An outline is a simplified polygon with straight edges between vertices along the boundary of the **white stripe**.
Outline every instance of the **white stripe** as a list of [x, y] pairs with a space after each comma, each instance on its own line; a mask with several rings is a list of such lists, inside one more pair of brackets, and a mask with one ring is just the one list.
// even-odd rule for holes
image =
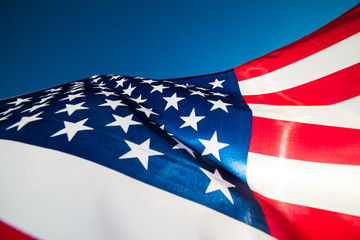
[[360, 166], [318, 163], [293, 160], [274, 157], [253, 153], [249, 153], [247, 168], [247, 178], [250, 188], [266, 197], [280, 201], [316, 208], [342, 213], [360, 216], [360, 194], [358, 182], [360, 184]]
[[310, 82], [360, 62], [360, 32], [350, 37], [321, 51], [301, 60], [282, 68], [261, 76], [242, 81], [239, 81], [239, 85], [242, 95], [250, 95], [263, 94], [280, 91], [301, 85], [302, 84]]
[[280, 106], [257, 104], [248, 104], [253, 113], [253, 116], [282, 120], [315, 124], [349, 128], [360, 129], [360, 97], [356, 97], [346, 101], [338, 103], [332, 105], [322, 106]]
[[0, 219], [34, 236], [44, 239], [179, 239], [240, 239], [272, 239], [270, 236], [252, 227], [206, 207], [153, 187], [102, 166], [78, 157], [52, 150], [21, 143], [4, 140], [0, 140], [0, 150], [1, 154], [0, 165]]

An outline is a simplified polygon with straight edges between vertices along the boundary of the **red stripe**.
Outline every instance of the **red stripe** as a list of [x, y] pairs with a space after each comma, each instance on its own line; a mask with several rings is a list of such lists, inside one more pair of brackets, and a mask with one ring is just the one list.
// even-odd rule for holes
[[360, 130], [354, 129], [318, 125], [270, 119], [258, 117], [253, 117], [252, 132], [249, 151], [255, 153], [292, 159], [324, 163], [344, 164], [355, 165], [360, 165], [359, 153], [360, 151]]
[[344, 239], [351, 240], [360, 239], [360, 217], [339, 213], [313, 208], [282, 202], [267, 198], [253, 191], [254, 196], [258, 201], [263, 211], [269, 227], [270, 234], [275, 237], [281, 240], [306, 239], [325, 239], [329, 240], [334, 239]]
[[36, 238], [34, 238], [29, 236], [16, 229], [5, 223], [1, 221], [0, 222], [0, 239], [3, 240], [15, 240], [13, 239], [20, 240], [32, 240]]
[[318, 30], [303, 38], [291, 44], [274, 51], [264, 56], [239, 66], [234, 69], [238, 81], [240, 81], [259, 76], [273, 71], [298, 61], [335, 44], [359, 32], [360, 30], [360, 3], [333, 21]]
[[300, 105], [304, 106], [315, 105], [325, 105], [334, 104], [360, 95], [360, 83], [359, 79], [360, 71], [360, 63], [359, 63], [352, 66], [319, 79], [290, 89], [273, 93], [258, 95], [251, 95], [243, 96], [245, 100], [248, 104], [256, 103], [257, 104], [284, 105]]

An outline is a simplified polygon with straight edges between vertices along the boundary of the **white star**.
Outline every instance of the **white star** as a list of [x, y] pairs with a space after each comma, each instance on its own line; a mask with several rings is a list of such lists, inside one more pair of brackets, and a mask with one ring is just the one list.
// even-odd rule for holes
[[205, 91], [209, 91], [209, 89], [207, 88], [200, 87], [196, 87], [196, 89]]
[[69, 83], [73, 86], [70, 87], [76, 88], [74, 87], [84, 86], [84, 82], [80, 81], [78, 81], [76, 82]]
[[52, 92], [48, 93], [42, 96], [39, 97], [42, 98], [50, 96], [54, 96], [53, 97], [56, 95], [60, 93], [58, 92], [53, 92], [51, 93]]
[[101, 77], [97, 77], [99, 78], [94, 78], [92, 82], [91, 80], [91, 83], [97, 83], [100, 79], [101, 81]]
[[195, 158], [195, 154], [194, 154], [193, 150], [192, 150], [187, 146], [178, 140], [174, 138], [174, 139], [177, 143], [178, 144], [174, 146], [173, 149], [183, 149], [187, 151], [193, 158]]
[[82, 87], [79, 87], [79, 88], [68, 90], [70, 91], [65, 92], [65, 94], [74, 93], [76, 92], [86, 90]]
[[8, 119], [12, 114], [12, 113], [8, 115], [0, 118], [0, 121], [3, 121]]
[[198, 95], [204, 97], [209, 94], [206, 94], [200, 91], [190, 90], [192, 93], [189, 95]]
[[164, 80], [161, 82], [172, 84], [174, 84], [172, 81]]
[[50, 93], [61, 91], [62, 89], [62, 87], [58, 87], [60, 88], [52, 88], [44, 91], [47, 92], [52, 92]]
[[89, 130], [93, 130], [93, 128], [86, 126], [84, 126], [85, 122], [89, 119], [87, 118], [85, 119], [84, 119], [75, 123], [66, 121], [64, 121], [65, 128], [57, 132], [50, 137], [53, 137], [58, 136], [63, 134], [67, 134], [68, 141], [70, 142], [75, 135], [78, 131]]
[[29, 100], [33, 98], [31, 97], [27, 98], [17, 98], [17, 99], [16, 101], [7, 103], [8, 104], [15, 104], [15, 106], [17, 106], [23, 103], [24, 102], [29, 102], [32, 100]]
[[225, 80], [218, 81], [220, 80], [216, 79], [215, 80], [214, 82], [210, 82], [209, 84], [213, 85], [212, 89], [216, 88], [217, 87], [223, 88], [222, 84]]
[[205, 193], [209, 193], [218, 190], [220, 190], [233, 205], [234, 203], [228, 188], [232, 187], [236, 187], [236, 186], [223, 179], [218, 170], [216, 168], [214, 173], [212, 173], [204, 169], [200, 168], [203, 173], [211, 180], [207, 188]]
[[12, 125], [5, 130], [7, 130], [13, 128], [17, 126], [17, 131], [18, 131], [27, 124], [34, 121], [41, 120], [42, 118], [38, 116], [44, 112], [40, 112], [36, 114], [31, 116], [26, 116], [22, 117], [20, 121]]
[[211, 100], [207, 100], [214, 105], [212, 106], [213, 107], [209, 110], [212, 111], [219, 108], [225, 111], [226, 112], [228, 112], [227, 107], [228, 106], [232, 106], [232, 104], [225, 103], [220, 100], [215, 101]]
[[45, 102], [50, 99], [54, 98], [54, 95], [50, 95], [52, 96], [47, 96], [44, 98], [43, 98], [38, 102], [35, 104], [40, 104]]
[[229, 144], [218, 142], [217, 137], [217, 132], [215, 131], [211, 139], [209, 140], [199, 139], [199, 140], [205, 147], [205, 148], [202, 154], [204, 157], [204, 155], [213, 154], [220, 162], [219, 150], [223, 148], [228, 146]]
[[90, 77], [90, 79], [94, 79], [98, 77], [100, 75], [94, 75]]
[[69, 83], [75, 86], [76, 85], [84, 85], [84, 82], [82, 81], [76, 81], [71, 83]]
[[[70, 86], [69, 89], [69, 91], [72, 91], [86, 87], [83, 85], [73, 85], [75, 86]], [[67, 94], [66, 92], [65, 94]]]
[[69, 116], [77, 110], [86, 109], [90, 109], [86, 107], [81, 106], [86, 102], [81, 102], [83, 103], [73, 104], [75, 105], [71, 104], [66, 104], [66, 108], [63, 109], [56, 112], [56, 114], [59, 113], [64, 112], [68, 112], [68, 116]]
[[163, 86], [161, 83], [160, 85], [154, 86], [152, 86], [153, 88], [150, 93], [152, 93], [156, 91], [161, 92], [159, 93], [163, 93], [163, 90], [170, 87]]
[[75, 89], [84, 87], [86, 85], [82, 82], [79, 83], [69, 87], [69, 89]]
[[157, 113], [152, 111], [152, 108], [147, 108], [141, 105], [139, 106], [141, 107], [136, 109], [139, 111], [140, 111], [144, 112], [147, 117], [149, 118], [151, 114], [156, 115], [160, 115]]
[[118, 75], [117, 76], [113, 76], [108, 80], [110, 81], [114, 79], [116, 80], [122, 76]]
[[98, 83], [92, 85], [99, 87], [102, 87], [106, 85], [105, 83], [101, 82], [101, 83], [98, 84]]
[[85, 95], [81, 95], [84, 93], [78, 93], [76, 94], [69, 94], [68, 97], [66, 97], [62, 99], [60, 99], [60, 101], [67, 100], [71, 101], [77, 98], [83, 97], [87, 97]]
[[130, 148], [131, 150], [119, 158], [120, 159], [134, 158], [138, 158], [141, 163], [147, 171], [148, 165], [148, 160], [150, 156], [156, 156], [163, 155], [163, 153], [150, 149], [150, 138], [145, 141], [139, 145], [135, 143], [125, 140], [125, 141]]
[[204, 116], [196, 116], [195, 113], [195, 109], [193, 108], [189, 116], [188, 117], [184, 117], [180, 116], [181, 119], [185, 121], [185, 123], [181, 126], [179, 127], [181, 128], [185, 127], [190, 126], [195, 130], [197, 131], [197, 122], [198, 122], [204, 118], [206, 117]]
[[94, 94], [102, 94], [106, 96], [107, 97], [112, 96], [110, 95], [117, 96], [119, 95], [117, 94], [116, 93], [111, 91], [112, 92], [108, 91], [100, 90], [102, 91]]
[[34, 105], [30, 108], [23, 111], [22, 110], [22, 114], [24, 112], [30, 112], [30, 113], [40, 108], [45, 107], [49, 105], [49, 103], [41, 103], [43, 104]]
[[74, 82], [69, 84], [71, 84], [69, 87], [69, 89], [74, 89], [82, 87], [84, 87], [85, 84], [82, 82]]
[[128, 88], [123, 90], [124, 94], [126, 94], [130, 96], [131, 96], [131, 95], [133, 91], [136, 87], [132, 87], [131, 82], [128, 87]]
[[25, 105], [21, 105], [13, 108], [10, 108], [0, 114], [4, 115], [8, 115], [7, 114], [20, 108]]
[[131, 114], [125, 117], [117, 116], [119, 115], [112, 114], [115, 119], [115, 121], [106, 125], [107, 126], [121, 126], [125, 133], [127, 133], [128, 129], [130, 125], [141, 125], [142, 123], [132, 120], [133, 114]]
[[167, 101], [167, 105], [166, 105], [164, 110], [166, 110], [170, 107], [172, 106], [173, 107], [177, 110], [178, 110], [178, 102], [186, 98], [178, 97], [176, 95], [176, 93], [175, 93], [170, 97], [164, 97], [164, 101], [165, 100]]
[[149, 80], [142, 80], [141, 84], [142, 83], [150, 84], [150, 85], [155, 82], [157, 82], [151, 79], [147, 79]]
[[219, 96], [224, 97], [228, 96], [228, 94], [225, 94], [217, 92], [210, 92], [215, 96]]
[[124, 104], [123, 105], [122, 100], [117, 100], [113, 101], [113, 100], [106, 99], [104, 100], [108, 103], [105, 103], [98, 106], [110, 106], [114, 111], [117, 107], [118, 106], [126, 106], [126, 104]]
[[117, 83], [117, 84], [115, 88], [119, 87], [119, 86], [123, 87], [123, 83], [128, 80], [124, 78], [121, 79], [115, 82]]
[[181, 84], [175, 84], [177, 83], [173, 84], [176, 86], [174, 87], [179, 87], [187, 89], [189, 87], [190, 87], [188, 83], [185, 84], [187, 85]]
[[148, 100], [146, 99], [142, 99], [141, 96], [141, 94], [139, 97], [135, 99], [136, 98], [129, 98], [139, 104], [143, 103]]

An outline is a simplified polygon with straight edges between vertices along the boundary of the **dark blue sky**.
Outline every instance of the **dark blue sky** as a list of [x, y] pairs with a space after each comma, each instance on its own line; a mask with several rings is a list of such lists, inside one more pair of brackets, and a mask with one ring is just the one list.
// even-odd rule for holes
[[215, 1], [211, 0], [201, 1], [174, 0], [162, 1], [129, 0], [125, 1], [47, 1], [34, 0], [30, 1], [2, 0], [0, 4], [0, 98], [22, 94], [54, 86], [98, 74], [115, 74], [156, 78], [174, 78], [214, 73], [227, 70], [288, 44], [308, 34], [334, 19], [358, 3], [358, 0], [334, 0], [242, 1]]

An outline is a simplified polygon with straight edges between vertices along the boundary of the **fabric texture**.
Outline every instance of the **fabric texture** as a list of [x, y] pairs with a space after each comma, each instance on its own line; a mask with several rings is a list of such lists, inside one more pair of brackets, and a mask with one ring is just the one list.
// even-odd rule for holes
[[316, 32], [294, 43], [226, 72], [188, 78], [155, 80], [147, 78], [115, 75], [97, 75], [51, 88], [0, 101], [0, 221], [0, 237], [6, 239], [16, 236], [26, 239], [156, 239], [331, 239], [360, 239], [360, 192], [356, 184], [360, 181], [359, 151], [360, 147], [360, 4]]

